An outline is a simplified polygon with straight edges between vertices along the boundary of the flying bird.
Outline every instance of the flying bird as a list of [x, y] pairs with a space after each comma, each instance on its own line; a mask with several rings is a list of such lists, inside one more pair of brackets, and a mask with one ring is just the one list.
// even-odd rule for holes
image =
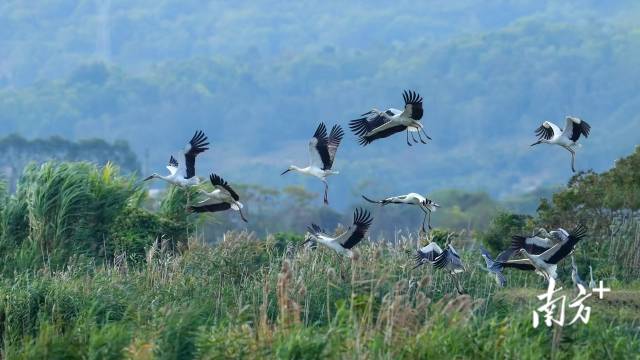
[[344, 135], [342, 128], [338, 125], [334, 125], [328, 137], [325, 123], [320, 123], [309, 143], [310, 161], [309, 166], [302, 168], [292, 165], [280, 175], [283, 175], [291, 171], [298, 172], [302, 174], [319, 178], [325, 184], [324, 195], [324, 203], [328, 205], [328, 186], [327, 177], [340, 173], [332, 169], [336, 154], [341, 141]]
[[342, 234], [336, 237], [333, 237], [327, 234], [322, 228], [315, 224], [311, 224], [308, 228], [308, 233], [307, 238], [303, 244], [312, 241], [319, 243], [332, 249], [342, 255], [353, 258], [353, 253], [351, 249], [361, 241], [363, 240], [373, 220], [369, 212], [360, 208], [355, 210], [353, 218], [353, 224]]
[[427, 245], [417, 250], [416, 249], [416, 254], [414, 258], [416, 265], [412, 268], [415, 269], [427, 263], [433, 265], [434, 261], [435, 261], [436, 257], [442, 253], [442, 249], [434, 242], [432, 242]]
[[[481, 246], [480, 248], [481, 252], [481, 256], [482, 256], [485, 262], [486, 266], [486, 270], [495, 278], [496, 282], [500, 287], [504, 287], [506, 283], [506, 279], [502, 271], [503, 269], [502, 265], [498, 262], [493, 259], [489, 253], [485, 248]], [[498, 260], [505, 256], [504, 252], [498, 255]]]
[[412, 139], [415, 143], [419, 142], [415, 139], [413, 132], [417, 132], [421, 143], [427, 144], [422, 138], [421, 133], [425, 135], [427, 139], [431, 140], [424, 130], [423, 125], [420, 121], [423, 115], [423, 99], [417, 92], [404, 90], [403, 97], [405, 104], [404, 111], [392, 108], [382, 111], [374, 109], [361, 115], [364, 117], [350, 121], [349, 125], [354, 134], [359, 137], [359, 141], [360, 145], [365, 146], [376, 140], [388, 137], [399, 132], [406, 131], [406, 140], [408, 145], [413, 146], [409, 141], [409, 132], [411, 132]]
[[184, 188], [199, 185], [201, 180], [195, 175], [195, 162], [197, 155], [209, 149], [208, 147], [209, 143], [207, 141], [208, 139], [202, 131], [197, 131], [184, 149], [184, 164], [181, 164], [171, 155], [167, 168], [170, 174], [166, 176], [163, 176], [155, 173], [143, 180], [146, 181], [156, 178], [161, 179], [171, 184]]
[[416, 205], [423, 211], [425, 215], [423, 219], [422, 226], [422, 231], [426, 233], [425, 227], [425, 223], [428, 216], [428, 225], [429, 229], [432, 229], [431, 222], [431, 213], [437, 210], [440, 205], [429, 199], [419, 194], [415, 193], [409, 193], [409, 194], [397, 196], [390, 197], [382, 200], [373, 200], [363, 195], [362, 194], [363, 199], [371, 203], [379, 204], [383, 206], [389, 204], [399, 204]]
[[436, 269], [441, 269], [446, 271], [450, 276], [459, 294], [464, 293], [456, 274], [466, 271], [460, 257], [460, 256], [450, 243], [451, 233], [447, 238], [446, 245], [443, 251], [435, 242], [432, 242], [418, 250], [417, 250], [415, 258], [416, 265], [412, 268], [415, 269], [424, 264], [429, 263]]
[[199, 193], [205, 196], [205, 199], [193, 205], [188, 207], [188, 211], [197, 213], [225, 211], [231, 209], [239, 212], [241, 218], [244, 222], [248, 222], [242, 211], [243, 205], [240, 201], [239, 195], [234, 190], [226, 181], [216, 174], [210, 174], [210, 181], [214, 188], [213, 192], [208, 192], [200, 188]]
[[573, 172], [575, 172], [575, 152], [574, 148], [578, 146], [577, 142], [581, 135], [587, 138], [590, 132], [591, 127], [587, 122], [576, 117], [567, 116], [564, 130], [560, 129], [557, 125], [546, 120], [540, 127], [536, 129], [536, 134], [540, 140], [530, 145], [534, 146], [542, 143], [558, 145], [561, 146], [571, 153], [571, 167]]
[[586, 228], [580, 225], [567, 234], [567, 238], [555, 244], [540, 254], [535, 254], [529, 253], [526, 249], [526, 245], [522, 237], [514, 237], [512, 241], [512, 249], [517, 249], [518, 252], [525, 256], [525, 258], [516, 260], [511, 260], [499, 262], [503, 267], [508, 267], [517, 268], [523, 270], [534, 270], [545, 277], [548, 280], [552, 279], [557, 280], [557, 264], [574, 250], [575, 245], [586, 236]]

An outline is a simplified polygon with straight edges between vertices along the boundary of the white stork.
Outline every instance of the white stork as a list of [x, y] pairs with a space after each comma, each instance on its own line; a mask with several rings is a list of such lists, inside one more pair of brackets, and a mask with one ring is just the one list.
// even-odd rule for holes
[[413, 146], [409, 141], [409, 132], [411, 132], [413, 142], [418, 143], [415, 138], [413, 132], [417, 132], [421, 143], [426, 144], [426, 142], [422, 139], [421, 132], [425, 135], [427, 139], [431, 140], [424, 130], [422, 123], [420, 121], [423, 115], [422, 101], [422, 97], [414, 91], [408, 91], [404, 90], [403, 97], [405, 104], [404, 111], [392, 108], [390, 108], [384, 111], [380, 111], [375, 108], [366, 113], [362, 114], [362, 118], [357, 119], [350, 121], [349, 125], [354, 134], [360, 138], [359, 142], [363, 147], [376, 140], [387, 137], [406, 130], [406, 140], [408, 145]]
[[500, 264], [504, 267], [508, 267], [517, 268], [523, 270], [534, 270], [542, 275], [548, 280], [550, 279], [557, 280], [557, 263], [573, 252], [575, 246], [580, 240], [586, 236], [586, 228], [580, 225], [570, 232], [566, 238], [560, 242], [555, 244], [540, 254], [532, 254], [527, 251], [527, 245], [524, 241], [524, 237], [514, 237], [512, 243], [512, 249], [516, 249], [526, 257], [523, 259], [502, 261]]
[[[503, 271], [502, 273], [503, 268], [500, 263], [494, 260], [489, 253], [485, 248], [481, 246], [480, 248], [482, 256], [484, 260], [486, 265], [486, 269], [494, 278], [499, 287], [504, 287], [506, 283], [506, 279], [504, 276]], [[503, 256], [504, 252], [497, 256], [499, 260]]]
[[348, 228], [346, 232], [336, 237], [332, 237], [316, 224], [312, 224], [308, 228], [308, 233], [307, 238], [303, 244], [312, 241], [319, 243], [328, 247], [341, 254], [353, 259], [353, 253], [351, 249], [362, 240], [363, 240], [373, 220], [369, 212], [359, 208], [355, 210], [353, 218], [353, 225]]
[[415, 269], [426, 263], [430, 263], [436, 269], [443, 269], [449, 274], [459, 294], [464, 293], [456, 275], [456, 274], [466, 271], [459, 255], [450, 243], [448, 235], [447, 242], [444, 251], [434, 242], [432, 242], [418, 250], [415, 257], [416, 264], [413, 269]]
[[331, 169], [336, 156], [337, 150], [344, 135], [342, 128], [338, 125], [334, 125], [328, 137], [325, 123], [320, 123], [309, 143], [310, 161], [309, 166], [301, 168], [291, 164], [288, 169], [281, 173], [282, 176], [290, 171], [295, 171], [305, 175], [312, 176], [319, 178], [325, 184], [324, 195], [324, 203], [328, 205], [328, 186], [327, 177], [340, 173]]
[[542, 143], [553, 144], [561, 146], [571, 153], [572, 160], [571, 165], [572, 171], [575, 172], [575, 152], [574, 148], [578, 146], [577, 141], [582, 134], [586, 139], [588, 137], [591, 127], [587, 122], [576, 117], [567, 116], [564, 130], [560, 129], [558, 126], [551, 122], [545, 121], [540, 127], [536, 129], [536, 134], [540, 140], [530, 145], [534, 146]]
[[571, 268], [572, 266], [571, 278], [575, 286], [578, 287], [579, 285], [586, 289], [587, 285], [581, 278], [580, 278], [577, 266], [575, 262], [575, 260], [573, 256], [571, 256]]
[[177, 186], [183, 188], [199, 185], [201, 180], [195, 175], [195, 161], [197, 155], [209, 149], [208, 146], [207, 138], [202, 131], [197, 131], [184, 149], [185, 166], [179, 164], [177, 160], [171, 155], [167, 168], [171, 174], [164, 176], [155, 173], [143, 180], [146, 181], [156, 178], [161, 179], [169, 183]]
[[429, 229], [432, 229], [431, 222], [431, 212], [436, 211], [440, 205], [429, 199], [417, 193], [409, 193], [409, 194], [397, 196], [390, 197], [382, 200], [373, 200], [363, 195], [362, 196], [365, 200], [371, 203], [379, 204], [383, 206], [389, 204], [399, 204], [416, 205], [423, 211], [425, 215], [423, 219], [422, 226], [422, 231], [425, 232], [425, 223], [428, 216], [428, 225]]
[[244, 216], [242, 210], [243, 206], [238, 195], [228, 183], [218, 175], [212, 174], [210, 176], [210, 181], [214, 188], [213, 192], [208, 192], [204, 190], [200, 189], [200, 194], [204, 195], [205, 199], [193, 205], [188, 207], [188, 211], [197, 213], [225, 211], [231, 209], [239, 212], [241, 218], [245, 223], [247, 220]]

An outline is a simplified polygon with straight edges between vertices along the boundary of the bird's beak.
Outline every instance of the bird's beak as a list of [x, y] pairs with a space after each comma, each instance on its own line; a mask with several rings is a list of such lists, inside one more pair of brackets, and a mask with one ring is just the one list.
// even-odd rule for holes
[[290, 169], [288, 169], [286, 170], [279, 175], [283, 175], [289, 172], [290, 171], [292, 170]]
[[148, 181], [154, 178], [154, 176], [152, 175], [148, 177], [143, 180], [143, 182]]
[[541, 141], [538, 141], [530, 145], [531, 147], [537, 145], [541, 143]]

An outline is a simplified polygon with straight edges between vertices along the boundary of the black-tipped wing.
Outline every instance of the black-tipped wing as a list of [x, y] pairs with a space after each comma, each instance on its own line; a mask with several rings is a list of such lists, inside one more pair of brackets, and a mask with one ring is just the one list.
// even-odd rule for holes
[[553, 129], [550, 127], [545, 127], [543, 123], [540, 127], [536, 129], [535, 133], [539, 140], [548, 140], [552, 138], [553, 136]]
[[326, 148], [328, 153], [328, 161], [325, 161], [323, 156], [323, 162], [324, 166], [323, 170], [330, 170], [335, 159], [336, 154], [339, 146], [344, 135], [344, 131], [342, 129], [339, 125], [334, 125], [331, 130]]
[[200, 206], [191, 206], [190, 205], [189, 210], [196, 213], [211, 212], [217, 212], [229, 210], [231, 208], [231, 204], [227, 203], [218, 203], [216, 204], [212, 204]]
[[310, 144], [312, 148], [311, 151], [316, 151], [322, 163], [322, 170], [330, 170], [334, 161], [337, 150], [344, 135], [343, 131], [339, 125], [334, 125], [329, 136], [327, 136], [327, 131], [324, 123], [320, 123], [315, 132]]
[[406, 130], [406, 126], [389, 124], [390, 119], [382, 115], [377, 115], [370, 118], [368, 117], [364, 117], [359, 119], [351, 120], [349, 126], [354, 134], [359, 137], [359, 144], [365, 146], [376, 140], [388, 137], [392, 135]]
[[569, 139], [573, 141], [577, 141], [582, 134], [586, 138], [588, 137], [591, 129], [590, 125], [586, 122], [578, 118], [569, 116], [566, 119], [565, 128], [563, 131], [564, 134], [569, 137]]
[[511, 248], [509, 249], [514, 252], [520, 249], [524, 249], [530, 254], [539, 255], [546, 251], [555, 245], [553, 241], [549, 239], [536, 236], [529, 237], [521, 236], [512, 236]]
[[441, 254], [436, 257], [433, 263], [435, 269], [441, 269], [445, 268], [451, 263], [453, 254], [452, 254], [448, 248], [445, 248], [445, 249]]
[[546, 252], [540, 255], [547, 263], [552, 264], [557, 264], [561, 260], [570, 254], [573, 250], [576, 244], [581, 240], [587, 235], [587, 230], [583, 225], [579, 225], [571, 231], [566, 241], [562, 242], [564, 243], [557, 244]]
[[405, 109], [404, 113], [409, 117], [415, 120], [420, 120], [423, 115], [423, 109], [422, 104], [423, 100], [421, 96], [415, 92], [410, 90], [409, 91], [405, 90], [403, 93], [403, 98], [405, 102]]
[[307, 228], [310, 233], [314, 235], [318, 235], [321, 234], [326, 235], [326, 232], [319, 226], [314, 223], [313, 223]]
[[210, 144], [207, 141], [208, 139], [202, 131], [197, 131], [194, 135], [187, 146], [185, 153], [186, 174], [185, 178], [189, 179], [195, 176], [195, 160], [197, 155], [209, 149], [207, 146]]
[[340, 236], [339, 240], [342, 246], [347, 249], [350, 249], [362, 240], [365, 236], [372, 222], [372, 219], [370, 213], [364, 209], [358, 208], [354, 213], [354, 219], [353, 224], [345, 234]]
[[227, 191], [234, 200], [236, 201], [240, 200], [238, 195], [231, 187], [226, 181], [219, 176], [215, 174], [211, 174], [210, 176], [210, 180], [213, 186], [224, 190]]
[[179, 165], [178, 161], [172, 156], [171, 156], [169, 160], [169, 162], [168, 166], [177, 168]]
[[536, 270], [534, 266], [532, 264], [528, 259], [519, 259], [515, 260], [511, 260], [503, 262], [497, 262], [504, 268], [512, 268], [527, 271], [532, 271]]

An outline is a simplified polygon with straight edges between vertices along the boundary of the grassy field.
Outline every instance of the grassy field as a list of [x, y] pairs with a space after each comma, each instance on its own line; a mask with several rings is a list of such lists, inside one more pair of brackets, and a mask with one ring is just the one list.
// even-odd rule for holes
[[279, 235], [260, 240], [248, 233], [228, 233], [223, 242], [207, 247], [194, 238], [179, 255], [157, 243], [146, 251], [146, 259], [137, 266], [130, 265], [120, 256], [108, 265], [97, 265], [90, 258], [72, 258], [64, 269], [56, 271], [47, 268], [3, 278], [0, 287], [0, 317], [4, 358], [174, 359], [193, 358], [211, 359], [230, 358], [436, 358], [590, 358], [607, 359], [638, 358], [640, 351], [640, 292], [633, 284], [607, 283], [614, 290], [602, 300], [591, 299], [586, 303], [593, 308], [590, 322], [563, 328], [532, 328], [532, 309], [542, 304], [534, 297], [544, 291], [544, 284], [539, 277], [516, 272], [508, 273], [509, 285], [500, 290], [480, 267], [481, 258], [471, 251], [463, 252], [469, 270], [462, 279], [466, 294], [458, 296], [447, 276], [426, 267], [412, 271], [411, 255], [416, 240], [404, 239], [394, 245], [366, 243], [359, 247], [357, 260], [352, 261], [322, 248], [315, 250], [297, 247], [298, 239]]
[[[280, 233], [261, 238], [249, 232], [228, 232], [217, 244], [205, 244], [206, 235], [197, 229], [198, 218], [185, 214], [186, 193], [172, 188], [152, 212], [144, 205], [146, 191], [132, 179], [121, 177], [113, 166], [98, 167], [84, 163], [52, 163], [27, 168], [13, 195], [0, 190], [0, 359], [201, 359], [254, 358], [307, 359], [328, 358], [351, 359], [453, 358], [462, 359], [624, 359], [640, 357], [640, 251], [640, 224], [630, 218], [611, 228], [589, 224], [590, 234], [576, 251], [576, 259], [585, 278], [588, 263], [593, 265], [595, 277], [613, 290], [603, 300], [590, 298], [585, 303], [593, 309], [589, 323], [552, 328], [532, 326], [532, 310], [543, 304], [536, 297], [547, 289], [540, 276], [507, 270], [508, 286], [500, 290], [484, 270], [473, 232], [453, 240], [468, 269], [461, 278], [465, 294], [459, 296], [448, 276], [427, 266], [412, 271], [412, 257], [417, 246], [427, 241], [408, 234], [389, 241], [364, 241], [357, 246], [353, 261], [321, 247], [316, 249], [302, 247], [303, 234]], [[564, 294], [573, 299], [576, 293], [569, 278], [569, 261], [563, 262], [560, 271]], [[567, 309], [567, 323], [575, 312]]]

